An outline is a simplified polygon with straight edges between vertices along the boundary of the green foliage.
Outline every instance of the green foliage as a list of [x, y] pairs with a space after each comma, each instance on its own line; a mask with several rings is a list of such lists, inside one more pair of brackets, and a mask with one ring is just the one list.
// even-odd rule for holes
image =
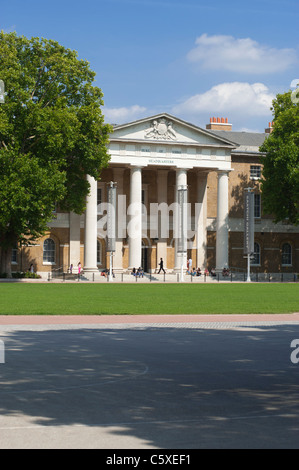
[[[12, 273], [11, 277], [14, 279], [41, 279], [41, 276], [35, 273], [33, 273], [28, 271], [26, 272], [16, 272]], [[8, 274], [6, 273], [0, 273], [0, 279], [4, 279], [8, 278]]]
[[274, 124], [274, 129], [260, 149], [266, 156], [263, 160], [263, 170], [262, 195], [264, 210], [266, 213], [273, 214], [276, 222], [287, 220], [291, 223], [296, 225], [299, 224], [299, 104], [294, 103], [291, 98], [291, 92], [277, 96], [273, 102]]
[[0, 105], [0, 247], [4, 250], [25, 238], [37, 238], [44, 230], [51, 219], [54, 204], [58, 202], [61, 208], [81, 213], [85, 210], [85, 198], [89, 190], [89, 185], [86, 179], [87, 174], [99, 179], [102, 168], [107, 166], [109, 158], [107, 151], [108, 138], [111, 128], [105, 124], [101, 110], [103, 94], [101, 90], [93, 85], [95, 74], [90, 68], [87, 61], [79, 60], [76, 52], [65, 48], [54, 41], [45, 39], [20, 37], [13, 33], [6, 34], [2, 31], [0, 35], [0, 77], [5, 83], [5, 103]]
[[5, 249], [21, 241], [25, 242], [36, 238], [46, 230], [48, 221], [52, 218], [53, 203], [58, 196], [58, 201], [65, 192], [65, 172], [58, 171], [58, 165], [49, 161], [49, 165], [41, 166], [37, 157], [30, 155], [17, 154], [12, 150], [0, 151], [0, 172], [1, 176], [0, 183], [0, 241], [1, 247]]
[[18, 272], [12, 273], [12, 278], [19, 279], [41, 279], [41, 276], [35, 273], [33, 273], [28, 271], [26, 272]]

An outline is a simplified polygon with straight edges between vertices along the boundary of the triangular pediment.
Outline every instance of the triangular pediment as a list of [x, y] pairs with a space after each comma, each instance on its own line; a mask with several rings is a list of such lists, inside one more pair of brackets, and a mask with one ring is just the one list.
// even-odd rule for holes
[[189, 144], [196, 145], [234, 148], [236, 146], [226, 138], [219, 137], [208, 131], [166, 113], [157, 115], [125, 124], [116, 125], [113, 132], [110, 137], [111, 141], [119, 140], [124, 141], [146, 142], [150, 144]]

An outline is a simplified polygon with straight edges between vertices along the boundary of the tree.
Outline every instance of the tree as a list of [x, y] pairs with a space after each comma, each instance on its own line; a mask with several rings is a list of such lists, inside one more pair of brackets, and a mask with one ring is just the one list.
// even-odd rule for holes
[[288, 220], [289, 223], [299, 225], [299, 108], [298, 99], [294, 99], [295, 93], [290, 91], [284, 94], [279, 94], [273, 102], [274, 127], [272, 132], [262, 145], [260, 151], [266, 154], [263, 161], [262, 197], [264, 212], [274, 215], [275, 222]]
[[0, 240], [1, 260], [0, 271], [10, 273], [11, 248], [17, 243], [35, 240], [42, 235], [51, 219], [54, 205], [58, 203], [62, 210], [71, 211], [81, 214], [85, 209], [85, 200], [90, 188], [85, 175], [89, 174], [98, 180], [102, 169], [107, 166], [109, 158], [107, 148], [111, 127], [105, 123], [101, 110], [103, 95], [101, 89], [93, 85], [95, 74], [90, 68], [87, 61], [79, 60], [77, 52], [65, 48], [52, 40], [20, 37], [13, 33], [0, 32], [0, 77], [5, 83], [5, 102], [0, 104]]

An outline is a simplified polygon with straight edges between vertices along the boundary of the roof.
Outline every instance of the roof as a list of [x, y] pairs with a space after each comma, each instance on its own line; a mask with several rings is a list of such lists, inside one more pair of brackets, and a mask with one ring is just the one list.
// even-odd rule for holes
[[219, 134], [213, 133], [209, 130], [200, 127], [196, 125], [174, 116], [164, 112], [159, 114], [152, 116], [140, 119], [130, 122], [117, 125], [113, 125], [113, 133], [110, 140], [114, 140], [114, 135], [118, 130], [122, 130], [140, 124], [147, 122], [149, 123], [154, 120], [165, 118], [173, 122], [182, 126], [211, 138], [215, 139], [220, 142], [221, 145], [233, 149], [235, 148], [235, 144], [231, 141], [227, 133]]
[[148, 117], [131, 122], [118, 125], [119, 124], [112, 124], [115, 130], [128, 127], [138, 123], [140, 123], [163, 117], [165, 117], [185, 125], [194, 130], [196, 130], [208, 135], [213, 135], [224, 143], [232, 147], [232, 153], [237, 153], [252, 154], [260, 153], [260, 147], [268, 136], [266, 133], [242, 132], [218, 130], [209, 130], [201, 128], [193, 124], [171, 115], [167, 113], [161, 113], [154, 116]]
[[262, 133], [241, 132], [227, 131], [218, 131], [214, 130], [210, 132], [221, 138], [225, 138], [239, 146], [233, 153], [240, 152], [259, 152], [259, 147], [263, 144], [265, 140], [268, 136], [268, 134]]

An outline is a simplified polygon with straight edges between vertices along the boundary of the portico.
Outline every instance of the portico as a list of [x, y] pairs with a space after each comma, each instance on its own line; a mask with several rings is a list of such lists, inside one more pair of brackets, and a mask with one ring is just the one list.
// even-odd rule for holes
[[[116, 126], [110, 140], [110, 156], [109, 179], [117, 183], [117, 236], [113, 264], [114, 270], [123, 271], [138, 268], [142, 263], [142, 243], [155, 252], [155, 256], [151, 256], [149, 271], [155, 272], [162, 257], [167, 271], [179, 271], [181, 263], [181, 256], [177, 249], [178, 241], [175, 228], [177, 214], [175, 207], [179, 187], [187, 187], [189, 209], [188, 218], [188, 228], [189, 232], [188, 249], [193, 255], [194, 266], [204, 267], [207, 260], [207, 199], [208, 178], [211, 173], [217, 174], [216, 229], [216, 268], [221, 269], [228, 264], [228, 180], [231, 169], [231, 157], [232, 143], [209, 132], [166, 114], [163, 114], [128, 124]], [[87, 204], [84, 228], [85, 238], [84, 247], [85, 251], [84, 270], [89, 273], [97, 270], [97, 241], [105, 238], [105, 233], [97, 227], [98, 218], [97, 189], [99, 185], [105, 186], [104, 182], [97, 183], [89, 177], [91, 189]], [[187, 260], [187, 253], [185, 253], [184, 264]]]

